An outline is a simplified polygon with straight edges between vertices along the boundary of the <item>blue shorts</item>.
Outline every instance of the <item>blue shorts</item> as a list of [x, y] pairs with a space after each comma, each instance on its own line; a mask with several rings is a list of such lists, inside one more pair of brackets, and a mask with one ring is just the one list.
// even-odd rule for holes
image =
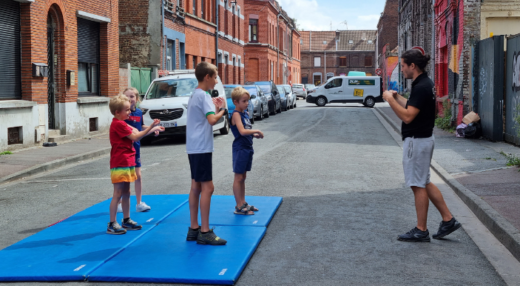
[[140, 151], [140, 147], [135, 148], [137, 147], [134, 144], [135, 152], [136, 150], [135, 157], [135, 166], [136, 168], [140, 168], [141, 166]]
[[254, 151], [251, 149], [243, 149], [235, 150], [234, 148], [232, 156], [233, 168], [233, 172], [237, 174], [243, 174], [249, 171], [251, 171]]

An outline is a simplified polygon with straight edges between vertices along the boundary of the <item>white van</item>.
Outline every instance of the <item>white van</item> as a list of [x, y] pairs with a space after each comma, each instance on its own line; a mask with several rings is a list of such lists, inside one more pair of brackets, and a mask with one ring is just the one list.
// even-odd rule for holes
[[[186, 134], [187, 108], [188, 102], [191, 95], [198, 85], [198, 83], [193, 70], [180, 70], [169, 73], [169, 75], [153, 80], [144, 97], [139, 106], [143, 113], [143, 120], [145, 125], [149, 125], [153, 122], [153, 118], [161, 120], [160, 125], [165, 127], [165, 131], [160, 133], [160, 136], [165, 136], [177, 134]], [[227, 117], [223, 116], [213, 127], [213, 131], [220, 131], [220, 134], [229, 134], [229, 123]], [[222, 97], [227, 110], [227, 105], [225, 91], [222, 83], [219, 77], [214, 90], [210, 91], [213, 97], [218, 93], [218, 97]]]
[[373, 107], [376, 102], [383, 102], [382, 93], [382, 79], [378, 76], [337, 76], [329, 79], [326, 84], [324, 84], [316, 88], [314, 92], [308, 95], [306, 101], [310, 103], [314, 103], [319, 106], [324, 106], [329, 103], [361, 103], [367, 107]]

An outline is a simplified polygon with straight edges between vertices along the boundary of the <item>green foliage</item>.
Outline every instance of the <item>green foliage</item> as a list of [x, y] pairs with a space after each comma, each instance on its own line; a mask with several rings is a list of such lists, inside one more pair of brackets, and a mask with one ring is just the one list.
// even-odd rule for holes
[[441, 129], [445, 130], [449, 132], [454, 132], [454, 128], [452, 125], [451, 107], [448, 101], [444, 101], [443, 104], [443, 108], [444, 112], [442, 117], [437, 117], [435, 121], [435, 126], [436, 126]]
[[516, 166], [520, 167], [520, 158], [519, 158], [512, 154], [506, 154], [506, 153], [502, 151], [499, 153], [506, 157], [507, 161], [507, 166]]
[[9, 155], [14, 154], [10, 151], [3, 151], [5, 152], [0, 152], [0, 156], [3, 155]]

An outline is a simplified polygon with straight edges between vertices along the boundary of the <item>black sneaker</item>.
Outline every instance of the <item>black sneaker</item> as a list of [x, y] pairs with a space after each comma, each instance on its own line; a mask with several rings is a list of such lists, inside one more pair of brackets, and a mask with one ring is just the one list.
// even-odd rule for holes
[[122, 223], [122, 227], [127, 230], [140, 230], [142, 229], [142, 225], [140, 225], [136, 222], [128, 218], [125, 223], [125, 219], [123, 219]]
[[447, 222], [441, 221], [439, 228], [437, 233], [432, 236], [435, 239], [440, 239], [450, 234], [455, 231], [461, 227], [461, 225], [454, 217], [449, 221]]
[[120, 226], [117, 222], [109, 222], [108, 224], [106, 233], [111, 234], [118, 235], [125, 234], [126, 232], [126, 230]]
[[404, 234], [398, 236], [398, 240], [402, 241], [411, 242], [430, 242], [430, 238], [428, 230], [424, 231], [422, 231], [416, 227]]
[[186, 240], [189, 241], [196, 241], [199, 233], [200, 227], [198, 229], [194, 230], [190, 227], [189, 228]]
[[217, 236], [213, 231], [213, 228], [206, 233], [199, 232], [198, 235], [197, 240], [197, 244], [214, 245], [224, 245], [228, 242], [227, 241]]

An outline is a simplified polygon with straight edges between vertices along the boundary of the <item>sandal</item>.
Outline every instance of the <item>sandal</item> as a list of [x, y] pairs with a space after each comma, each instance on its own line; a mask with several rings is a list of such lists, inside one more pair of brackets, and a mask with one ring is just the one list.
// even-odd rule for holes
[[249, 206], [245, 203], [239, 208], [235, 206], [235, 210], [234, 214], [243, 215], [254, 215], [254, 213]]
[[246, 201], [245, 203], [246, 207], [248, 207], [250, 211], [254, 211], [255, 212], [260, 210], [254, 207], [255, 206], [249, 205]]

